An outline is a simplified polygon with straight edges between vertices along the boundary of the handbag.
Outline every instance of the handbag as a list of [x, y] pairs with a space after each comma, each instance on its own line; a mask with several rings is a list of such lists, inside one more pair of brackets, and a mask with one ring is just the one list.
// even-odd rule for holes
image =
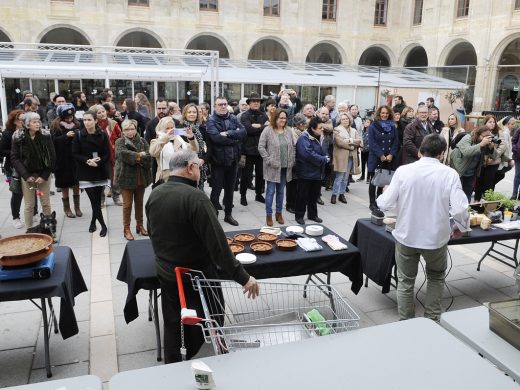
[[245, 168], [246, 162], [246, 155], [241, 155], [240, 159], [238, 163], [238, 168]]
[[389, 185], [395, 172], [394, 170], [388, 169], [379, 168], [379, 170], [376, 169], [375, 173], [371, 181], [371, 184], [377, 187], [383, 187]]
[[22, 187], [21, 180], [16, 171], [13, 168], [13, 174], [9, 182], [9, 189], [12, 193], [17, 194], [22, 194]]

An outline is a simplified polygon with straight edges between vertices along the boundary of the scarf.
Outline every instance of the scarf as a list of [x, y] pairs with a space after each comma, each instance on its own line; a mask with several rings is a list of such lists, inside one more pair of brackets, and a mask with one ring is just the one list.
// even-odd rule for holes
[[25, 160], [27, 171], [31, 173], [39, 173], [47, 169], [52, 171], [51, 157], [45, 141], [44, 140], [44, 136], [39, 132], [36, 133], [34, 138], [32, 140], [27, 130], [23, 136], [22, 143], [22, 152], [24, 156], [27, 156]]
[[69, 123], [62, 121], [60, 121], [60, 126], [65, 129], [68, 130], [73, 130], [76, 126], [77, 125], [73, 122]]
[[381, 120], [379, 121], [378, 121], [381, 127], [385, 132], [389, 132], [393, 130], [395, 126], [394, 122], [390, 120]]

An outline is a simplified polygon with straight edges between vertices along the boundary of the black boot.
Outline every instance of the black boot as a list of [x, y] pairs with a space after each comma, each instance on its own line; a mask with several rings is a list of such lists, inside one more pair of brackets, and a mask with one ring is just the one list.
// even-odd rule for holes
[[347, 201], [344, 194], [340, 194], [338, 198], [338, 200], [342, 203], [347, 204]]
[[331, 204], [336, 204], [336, 197], [337, 199], [336, 195], [332, 195], [331, 198]]

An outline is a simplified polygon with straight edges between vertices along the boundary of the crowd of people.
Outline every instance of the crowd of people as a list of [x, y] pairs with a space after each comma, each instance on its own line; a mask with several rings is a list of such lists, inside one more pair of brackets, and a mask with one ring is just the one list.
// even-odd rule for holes
[[[146, 188], [151, 185], [155, 188], [167, 181], [170, 174], [169, 162], [179, 151], [192, 150], [200, 160], [199, 191], [210, 185], [210, 200], [217, 213], [223, 209], [225, 222], [235, 226], [240, 224], [232, 215], [234, 191], [239, 191], [241, 205], [248, 206], [248, 190], [254, 191], [254, 200], [265, 205], [265, 224], [284, 223], [284, 210], [294, 214], [298, 224], [305, 224], [305, 218], [319, 223], [318, 206], [324, 204], [324, 191], [330, 191], [330, 204], [347, 204], [349, 188], [354, 176], [360, 175], [357, 181], [367, 183], [370, 210], [377, 210], [376, 198], [383, 190], [372, 183], [374, 175], [385, 170], [395, 171], [399, 166], [419, 161], [421, 141], [429, 134], [438, 134], [447, 142], [442, 162], [456, 170], [468, 200], [480, 201], [487, 190], [493, 189], [520, 157], [520, 134], [515, 131], [515, 120], [509, 116], [498, 122], [491, 114], [485, 117], [482, 126], [466, 134], [456, 114], [448, 114], [445, 126], [432, 97], [414, 107], [407, 105], [401, 96], [395, 96], [392, 107], [385, 105], [378, 107], [373, 115], [362, 118], [357, 104], [337, 103], [333, 95], [325, 96], [321, 107], [303, 104], [294, 89], [282, 89], [278, 95], [265, 99], [253, 92], [233, 107], [223, 95], [216, 97], [212, 115], [208, 104], [188, 104], [182, 108], [175, 102], [160, 98], [155, 101], [155, 116], [145, 93], [137, 93], [134, 99], [128, 98], [121, 102], [122, 112], [117, 109], [110, 88], [99, 94], [97, 103], [88, 107], [85, 94], [79, 91], [69, 97], [56, 94], [44, 111], [31, 91], [24, 92], [24, 100], [10, 113], [2, 136], [0, 152], [5, 158], [4, 171], [7, 177], [20, 183], [19, 190], [12, 184], [11, 209], [14, 227], [30, 229], [37, 211], [39, 197], [44, 214], [50, 213], [51, 173], [62, 198], [64, 215], [69, 218], [81, 217], [80, 191], [86, 191], [91, 204], [92, 216], [89, 231], [95, 232], [99, 223], [101, 236], [108, 234], [102, 211], [107, 197], [111, 197], [114, 204], [123, 207], [124, 238], [134, 240], [131, 228], [131, 210], [135, 209], [136, 234], [148, 235], [143, 219], [143, 201]], [[520, 182], [520, 167], [517, 163], [512, 197], [517, 199]], [[24, 200], [23, 223], [19, 212]]]

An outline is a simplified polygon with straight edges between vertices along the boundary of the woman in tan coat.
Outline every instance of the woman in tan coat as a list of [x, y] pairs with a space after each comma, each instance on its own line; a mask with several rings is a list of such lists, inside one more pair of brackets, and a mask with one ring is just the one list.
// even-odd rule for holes
[[292, 169], [295, 163], [295, 143], [292, 130], [287, 125], [288, 119], [288, 115], [286, 111], [282, 109], [276, 109], [269, 121], [270, 124], [262, 132], [259, 139], [258, 150], [263, 160], [263, 172], [266, 183], [266, 197], [265, 201], [266, 213], [266, 223], [269, 227], [273, 225], [272, 214], [272, 203], [276, 191], [276, 221], [280, 224], [284, 224], [282, 213], [284, 194], [286, 183], [292, 181]]
[[169, 162], [174, 153], [182, 149], [190, 149], [197, 153], [199, 150], [199, 145], [190, 127], [186, 128], [185, 135], [176, 134], [175, 124], [172, 118], [168, 116], [161, 119], [156, 128], [157, 139], [151, 139], [149, 152], [152, 157], [156, 158], [157, 164], [158, 165], [155, 183], [155, 187], [167, 180], [170, 174], [169, 166]]
[[340, 114], [339, 118], [340, 124], [334, 130], [334, 139], [333, 162], [335, 177], [332, 190], [331, 203], [335, 204], [337, 199], [343, 203], [347, 203], [345, 193], [348, 189], [349, 174], [356, 175], [360, 173], [358, 154], [358, 149], [361, 144], [361, 138], [357, 131], [351, 125], [351, 119], [348, 114]]

